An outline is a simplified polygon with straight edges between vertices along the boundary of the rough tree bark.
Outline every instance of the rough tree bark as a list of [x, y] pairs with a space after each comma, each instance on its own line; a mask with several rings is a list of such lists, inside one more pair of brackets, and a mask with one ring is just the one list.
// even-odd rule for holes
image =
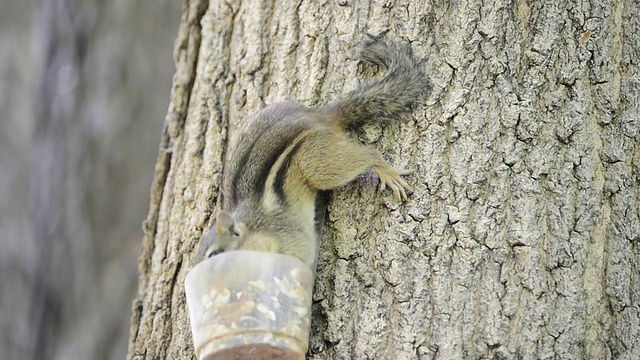
[[640, 89], [640, 6], [637, 2], [563, 1], [383, 1], [221, 1], [187, 0], [174, 55], [178, 69], [157, 164], [143, 246], [139, 260], [140, 282], [132, 320], [130, 359], [183, 358], [194, 356], [182, 285], [201, 234], [209, 226], [216, 209], [225, 152], [246, 115], [277, 99], [295, 99], [309, 106], [327, 103], [357, 86], [358, 64], [349, 58], [349, 51], [366, 33], [409, 42], [435, 85], [429, 101], [417, 108], [410, 120], [360, 130], [356, 137], [379, 148], [395, 166], [415, 169], [407, 181], [416, 188], [407, 204], [398, 203], [388, 194], [373, 196], [375, 190], [360, 183], [332, 193], [318, 267], [309, 359], [424, 359], [495, 358], [630, 359], [640, 357], [640, 248], [639, 189], [640, 171], [639, 105]]

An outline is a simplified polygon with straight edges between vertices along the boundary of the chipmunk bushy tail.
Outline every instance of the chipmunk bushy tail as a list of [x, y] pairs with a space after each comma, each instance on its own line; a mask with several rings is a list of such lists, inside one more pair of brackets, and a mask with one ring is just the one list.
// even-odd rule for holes
[[364, 43], [360, 50], [359, 57], [361, 61], [386, 68], [387, 72], [382, 78], [366, 82], [343, 99], [331, 105], [331, 110], [337, 113], [337, 120], [345, 127], [355, 124], [388, 121], [410, 112], [412, 105], [428, 96], [432, 88], [431, 83], [421, 69], [421, 64], [417, 62], [408, 45], [401, 45], [380, 39], [371, 39]]

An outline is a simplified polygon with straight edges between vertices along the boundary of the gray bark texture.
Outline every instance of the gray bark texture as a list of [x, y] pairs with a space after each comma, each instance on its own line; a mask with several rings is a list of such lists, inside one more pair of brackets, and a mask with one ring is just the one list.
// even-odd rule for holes
[[358, 130], [355, 137], [378, 148], [395, 167], [414, 169], [407, 181], [416, 189], [406, 204], [359, 181], [331, 194], [317, 272], [309, 359], [640, 359], [640, 186], [640, 66], [640, 5], [633, 1], [393, 1], [260, 1], [186, 0], [175, 52], [177, 71], [157, 165], [139, 265], [140, 283], [133, 309], [129, 359], [191, 358], [193, 351], [183, 285], [201, 235], [211, 224], [217, 208], [223, 165], [229, 143], [233, 144], [244, 118], [264, 105], [283, 99], [296, 100], [308, 106], [326, 104], [355, 88], [363, 74], [351, 51], [367, 34], [409, 43], [435, 86], [429, 99], [416, 108], [410, 119]]
[[157, 153], [157, 139], [162, 128], [174, 68], [171, 59], [172, 45], [179, 22], [181, 4], [173, 0], [135, 1], [87, 0], [0, 0], [0, 358], [4, 360], [32, 360], [121, 359], [126, 356], [131, 302], [137, 288], [136, 262], [143, 233], [139, 225], [148, 210], [148, 189], [153, 177], [153, 162]]

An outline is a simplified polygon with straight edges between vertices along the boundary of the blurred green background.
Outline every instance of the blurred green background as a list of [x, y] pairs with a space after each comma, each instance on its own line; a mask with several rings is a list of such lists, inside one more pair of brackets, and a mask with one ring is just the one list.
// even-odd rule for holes
[[150, 185], [174, 71], [172, 52], [181, 13], [181, 0], [40, 0], [0, 0], [0, 330], [0, 359], [122, 359], [126, 356], [132, 300], [137, 287], [137, 257], [142, 236], [141, 224], [148, 209]]

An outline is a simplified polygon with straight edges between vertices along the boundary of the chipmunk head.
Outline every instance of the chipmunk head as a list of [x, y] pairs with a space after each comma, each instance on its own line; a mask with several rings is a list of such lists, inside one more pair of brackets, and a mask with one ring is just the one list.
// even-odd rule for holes
[[265, 233], [252, 231], [249, 225], [236, 218], [234, 215], [224, 210], [218, 213], [215, 224], [208, 233], [204, 236], [201, 247], [203, 252], [201, 261], [205, 259], [223, 252], [237, 250], [249, 250], [271, 252], [278, 252], [278, 246], [275, 238]]

